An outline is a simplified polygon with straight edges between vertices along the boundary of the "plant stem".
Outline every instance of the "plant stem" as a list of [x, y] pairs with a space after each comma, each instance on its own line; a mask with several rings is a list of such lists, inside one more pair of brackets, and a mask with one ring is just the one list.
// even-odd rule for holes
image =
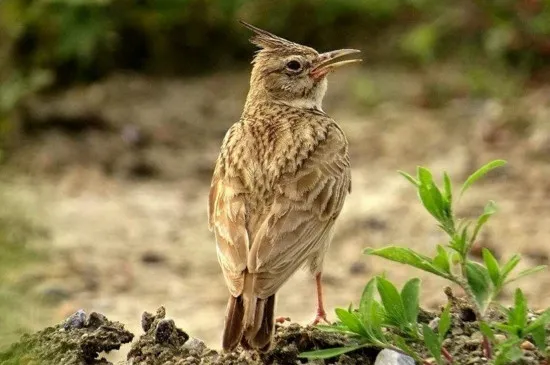
[[453, 359], [452, 355], [448, 352], [446, 348], [442, 347], [442, 353], [443, 355], [447, 360], [450, 364], [453, 364]]
[[492, 350], [491, 345], [487, 337], [484, 334], [482, 342], [483, 346], [484, 354], [487, 359], [492, 359]]

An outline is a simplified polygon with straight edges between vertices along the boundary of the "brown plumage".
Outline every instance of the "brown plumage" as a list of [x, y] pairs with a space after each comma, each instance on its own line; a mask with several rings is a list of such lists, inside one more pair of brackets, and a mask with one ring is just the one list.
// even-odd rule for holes
[[213, 175], [209, 199], [209, 226], [216, 236], [218, 259], [230, 293], [223, 336], [223, 348], [230, 351], [240, 343], [246, 349], [268, 350], [271, 345], [274, 325], [275, 294], [299, 267], [307, 265], [316, 278], [318, 286], [318, 310], [315, 322], [327, 319], [322, 304], [320, 275], [324, 256], [332, 237], [334, 224], [351, 189], [350, 167], [347, 138], [335, 121], [322, 111], [321, 104], [327, 86], [326, 75], [335, 68], [358, 60], [334, 62], [337, 57], [358, 52], [354, 50], [341, 50], [320, 54], [314, 49], [291, 42], [245, 23], [255, 34], [251, 41], [261, 48], [254, 58], [249, 92], [241, 119], [231, 127], [225, 136]]

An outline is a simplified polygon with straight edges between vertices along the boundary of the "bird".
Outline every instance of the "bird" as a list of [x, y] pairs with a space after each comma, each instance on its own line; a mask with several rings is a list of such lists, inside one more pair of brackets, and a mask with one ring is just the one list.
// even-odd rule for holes
[[227, 306], [221, 347], [230, 352], [240, 344], [245, 350], [269, 351], [272, 346], [275, 321], [275, 297], [278, 290], [300, 267], [309, 268], [316, 282], [317, 301], [316, 315], [313, 323], [328, 322], [323, 300], [321, 275], [325, 255], [333, 236], [335, 222], [351, 189], [351, 175], [348, 142], [343, 130], [321, 107], [327, 87], [327, 75], [338, 67], [362, 61], [356, 58], [346, 60], [341, 57], [361, 52], [354, 49], [342, 49], [321, 53], [310, 47], [295, 43], [244, 22], [239, 21], [254, 33], [249, 41], [259, 48], [253, 59], [249, 90], [240, 119], [230, 127], [225, 135], [213, 172], [208, 201], [208, 224], [215, 237], [217, 258], [230, 294]]

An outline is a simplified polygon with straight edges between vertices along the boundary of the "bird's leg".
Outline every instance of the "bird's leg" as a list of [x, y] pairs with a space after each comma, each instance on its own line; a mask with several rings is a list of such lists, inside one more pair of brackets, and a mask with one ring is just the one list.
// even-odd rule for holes
[[324, 308], [323, 299], [322, 286], [321, 277], [321, 273], [319, 273], [315, 275], [316, 284], [317, 298], [317, 307], [316, 316], [312, 324], [316, 326], [319, 322], [323, 321], [329, 324], [331, 323], [327, 320], [327, 316]]

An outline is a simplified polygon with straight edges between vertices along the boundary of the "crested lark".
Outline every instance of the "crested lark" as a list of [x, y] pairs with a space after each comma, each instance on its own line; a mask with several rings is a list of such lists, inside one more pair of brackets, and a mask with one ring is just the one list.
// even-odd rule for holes
[[315, 49], [294, 43], [242, 22], [255, 33], [250, 42], [261, 48], [254, 58], [249, 91], [241, 119], [231, 127], [225, 136], [213, 175], [209, 197], [209, 227], [215, 232], [218, 259], [230, 292], [223, 337], [223, 348], [229, 351], [239, 344], [248, 349], [269, 350], [273, 336], [275, 295], [278, 290], [299, 267], [307, 265], [316, 278], [318, 301], [316, 323], [326, 319], [322, 298], [321, 273], [324, 256], [332, 237], [334, 224], [351, 189], [350, 167], [347, 138], [336, 122], [323, 112], [321, 105], [327, 86], [326, 75], [337, 67], [359, 61], [354, 59], [335, 62], [342, 56], [360, 52], [356, 50], [346, 49], [319, 54]]

